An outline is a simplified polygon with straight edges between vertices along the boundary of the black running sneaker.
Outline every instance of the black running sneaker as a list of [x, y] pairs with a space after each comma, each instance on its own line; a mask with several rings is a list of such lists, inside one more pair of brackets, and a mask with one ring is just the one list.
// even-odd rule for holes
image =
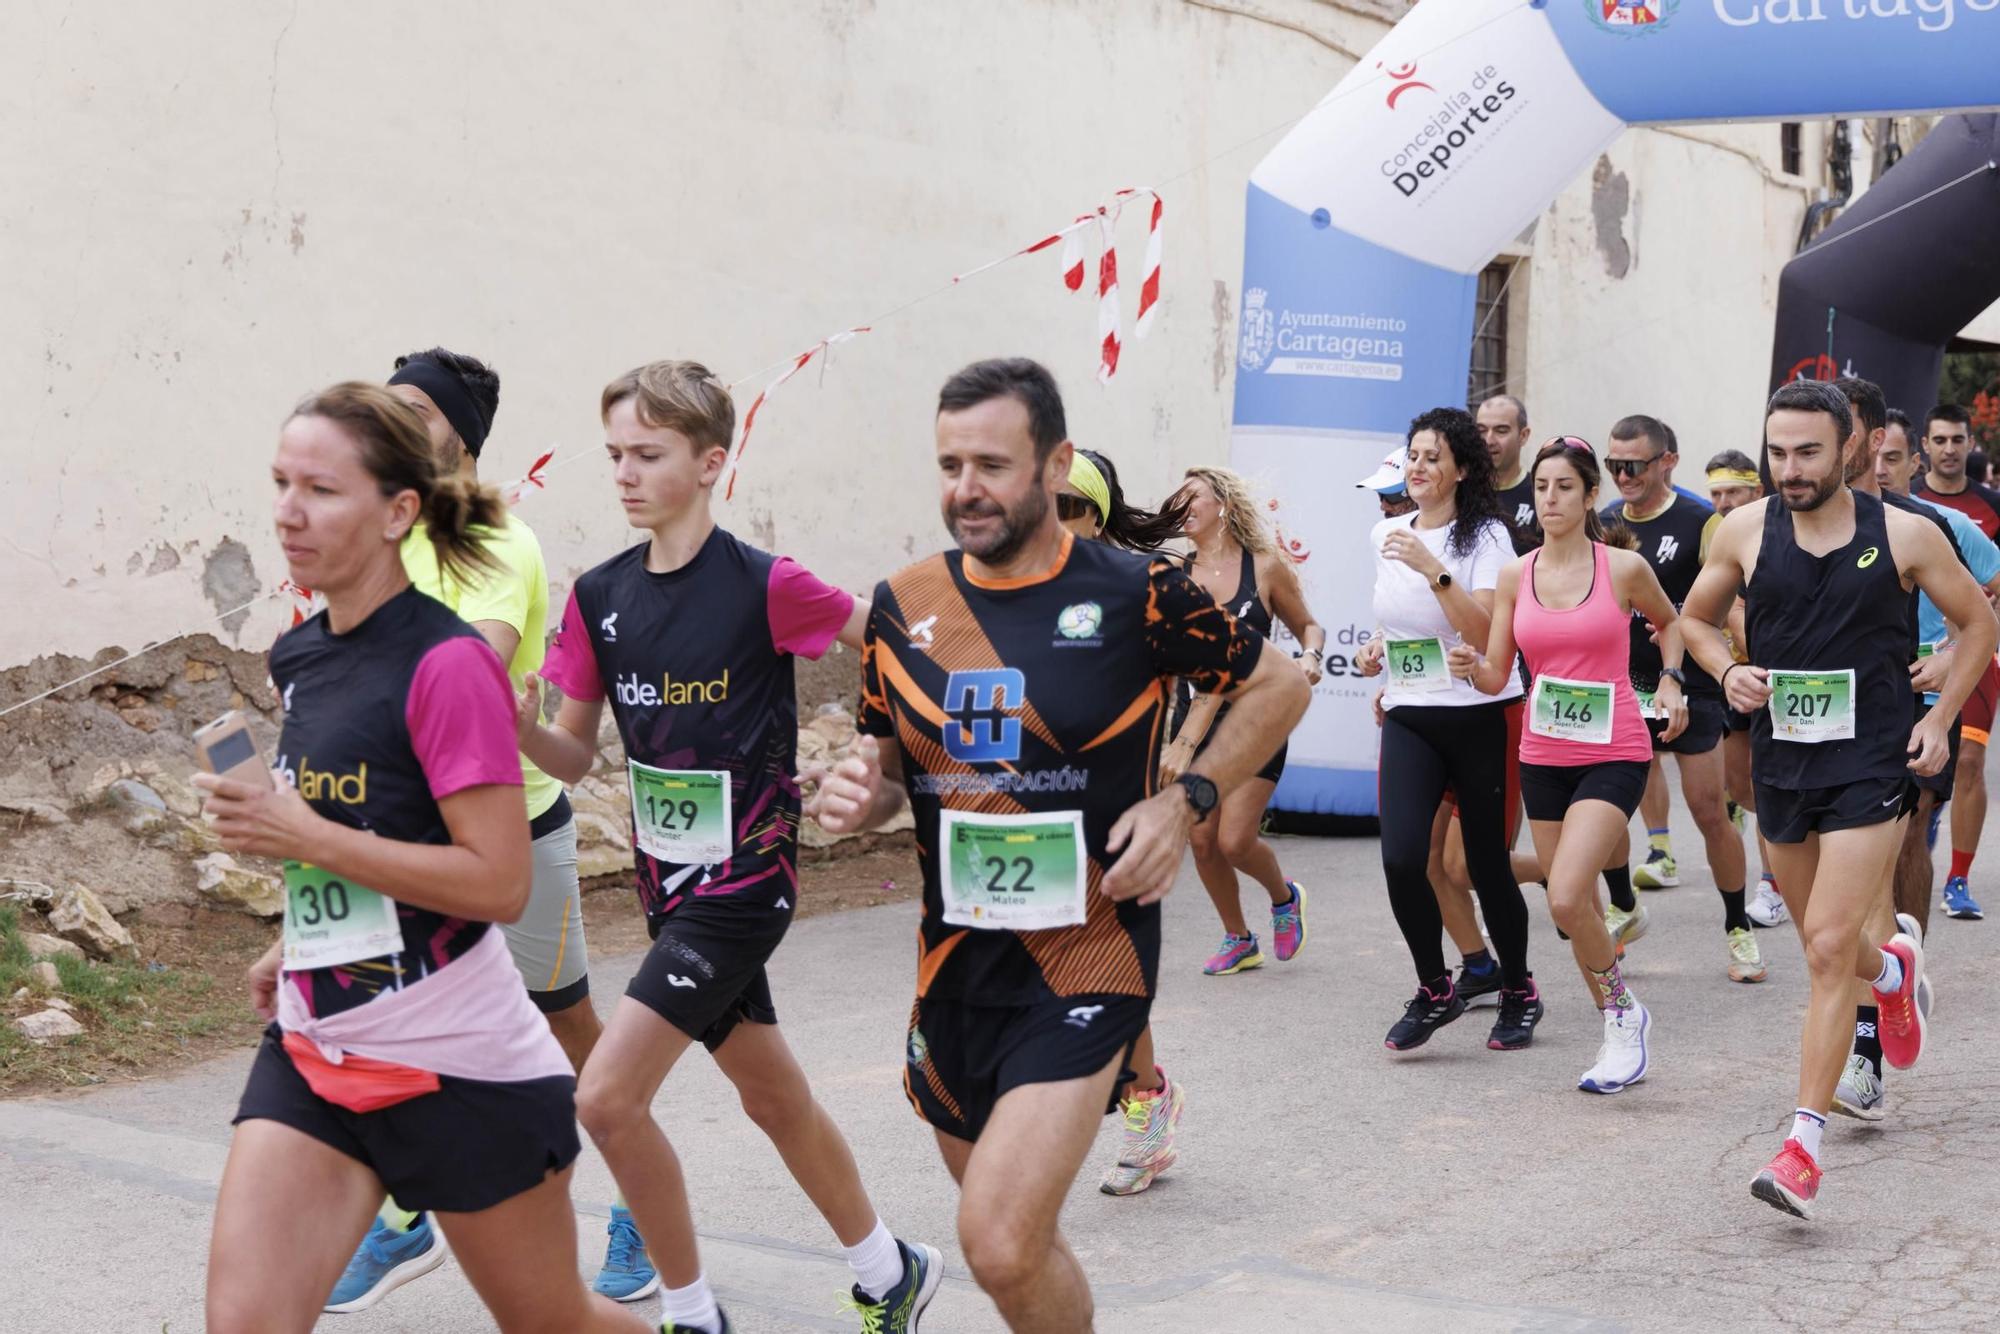
[[[662, 1334], [700, 1334], [696, 1327], [667, 1322], [661, 1326]], [[733, 1334], [733, 1329], [725, 1313], [720, 1313], [721, 1322], [719, 1334]]]
[[1461, 1016], [1466, 1008], [1464, 1000], [1451, 985], [1447, 974], [1443, 992], [1437, 992], [1426, 986], [1420, 986], [1401, 1019], [1394, 1025], [1385, 1039], [1385, 1047], [1395, 1051], [1410, 1051], [1426, 1043], [1435, 1030]]
[[1545, 1007], [1531, 974], [1526, 990], [1501, 989], [1498, 1016], [1489, 1036], [1488, 1047], [1494, 1050], [1521, 1050], [1531, 1045], [1535, 1028], [1545, 1013]]
[[1454, 989], [1468, 1008], [1490, 1007], [1497, 1004], [1502, 985], [1500, 968], [1496, 964], [1481, 972], [1477, 972], [1462, 963], [1454, 984]]

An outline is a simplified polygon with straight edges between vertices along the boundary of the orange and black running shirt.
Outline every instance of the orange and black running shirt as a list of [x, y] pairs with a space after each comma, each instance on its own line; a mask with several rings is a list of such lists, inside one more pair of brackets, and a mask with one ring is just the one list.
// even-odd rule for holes
[[[1124, 811], [1154, 792], [1171, 678], [1186, 678], [1207, 693], [1232, 689], [1252, 672], [1264, 641], [1230, 617], [1175, 564], [1066, 538], [1051, 570], [999, 583], [980, 582], [966, 572], [961, 553], [952, 550], [909, 567], [877, 586], [864, 649], [860, 730], [898, 746], [917, 833], [924, 885], [918, 992], [993, 1007], [1085, 994], [1152, 995], [1160, 938], [1159, 907], [1113, 902], [1097, 891], [1111, 863], [1104, 843]], [[962, 817], [1080, 816], [1087, 890], [1081, 924], [1026, 930], [948, 924], [941, 874], [945, 825]], [[994, 881], [1003, 890], [1017, 873], [1007, 868]]]

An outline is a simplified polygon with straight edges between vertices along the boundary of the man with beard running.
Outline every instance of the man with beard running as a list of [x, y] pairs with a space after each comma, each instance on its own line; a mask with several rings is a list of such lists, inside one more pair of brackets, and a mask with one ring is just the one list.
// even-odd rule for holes
[[[1122, 1080], [1157, 984], [1161, 899], [1171, 887], [1193, 824], [1214, 817], [1220, 795], [1250, 777], [1303, 714], [1310, 694], [1304, 675], [1281, 652], [1235, 621], [1171, 561], [1077, 540], [1059, 525], [1056, 502], [1073, 454], [1054, 377], [1031, 360], [976, 362], [945, 382], [935, 421], [942, 512], [958, 548], [916, 563], [877, 586], [865, 637], [860, 742], [823, 781], [810, 809], [831, 833], [873, 828], [910, 802], [922, 857], [924, 912], [903, 1086], [960, 1186], [959, 1240], [975, 1277], [1013, 1329], [1089, 1330], [1094, 1306], [1084, 1271], [1057, 1226], [1062, 1204]], [[1228, 696], [1232, 707], [1178, 781], [1154, 791], [1170, 677]]]
[[[1741, 507], [1722, 522], [1683, 611], [1682, 628], [1690, 651], [1720, 683], [1733, 707], [1752, 715], [1757, 802], [1779, 883], [1800, 931], [1810, 979], [1795, 1115], [1781, 1151], [1751, 1182], [1753, 1196], [1797, 1217], [1811, 1217], [1821, 1179], [1820, 1140], [1851, 1037], [1851, 977], [1869, 981], [1880, 1009], [1880, 1035], [1888, 1064], [1907, 1069], [1923, 1054], [1927, 1023], [1915, 1000], [1923, 971], [1923, 946], [1903, 931], [1886, 938], [1868, 925], [1910, 788], [1909, 774], [1934, 774], [1948, 758], [1948, 718], [1968, 694], [1999, 636], [1982, 594], [1934, 525], [1842, 484], [1852, 415], [1846, 396], [1832, 385], [1803, 380], [1780, 387], [1767, 406], [1765, 461], [1778, 494]], [[1963, 626], [1963, 649], [1940, 688], [1940, 707], [1915, 724], [1909, 668], [1913, 591], [1927, 592], [1948, 618]], [[1750, 663], [1736, 662], [1720, 629], [1739, 590], [1743, 591]]]

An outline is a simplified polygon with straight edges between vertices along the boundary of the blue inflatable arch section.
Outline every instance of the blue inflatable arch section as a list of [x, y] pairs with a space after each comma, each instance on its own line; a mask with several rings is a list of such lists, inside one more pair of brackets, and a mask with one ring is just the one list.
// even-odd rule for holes
[[[1374, 685], [1352, 674], [1351, 656], [1372, 630], [1370, 526], [1352, 487], [1393, 446], [1419, 411], [1464, 400], [1478, 272], [1629, 124], [1896, 114], [2000, 106], [2000, 0], [1422, 0], [1253, 171], [1249, 187], [1231, 459], [1287, 496], [1316, 498], [1284, 512], [1319, 619], [1329, 627], [1328, 672], [1299, 731], [1273, 805], [1290, 812], [1367, 817], [1376, 813]], [[1865, 107], [1841, 100], [1866, 83]]]

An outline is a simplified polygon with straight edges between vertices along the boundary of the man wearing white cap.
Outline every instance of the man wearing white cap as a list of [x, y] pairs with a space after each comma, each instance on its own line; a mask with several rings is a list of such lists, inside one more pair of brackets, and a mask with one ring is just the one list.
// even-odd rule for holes
[[1356, 483], [1357, 488], [1374, 490], [1378, 497], [1383, 518], [1395, 517], [1409, 512], [1416, 507], [1406, 492], [1403, 471], [1406, 450], [1399, 446], [1385, 456], [1376, 470]]

